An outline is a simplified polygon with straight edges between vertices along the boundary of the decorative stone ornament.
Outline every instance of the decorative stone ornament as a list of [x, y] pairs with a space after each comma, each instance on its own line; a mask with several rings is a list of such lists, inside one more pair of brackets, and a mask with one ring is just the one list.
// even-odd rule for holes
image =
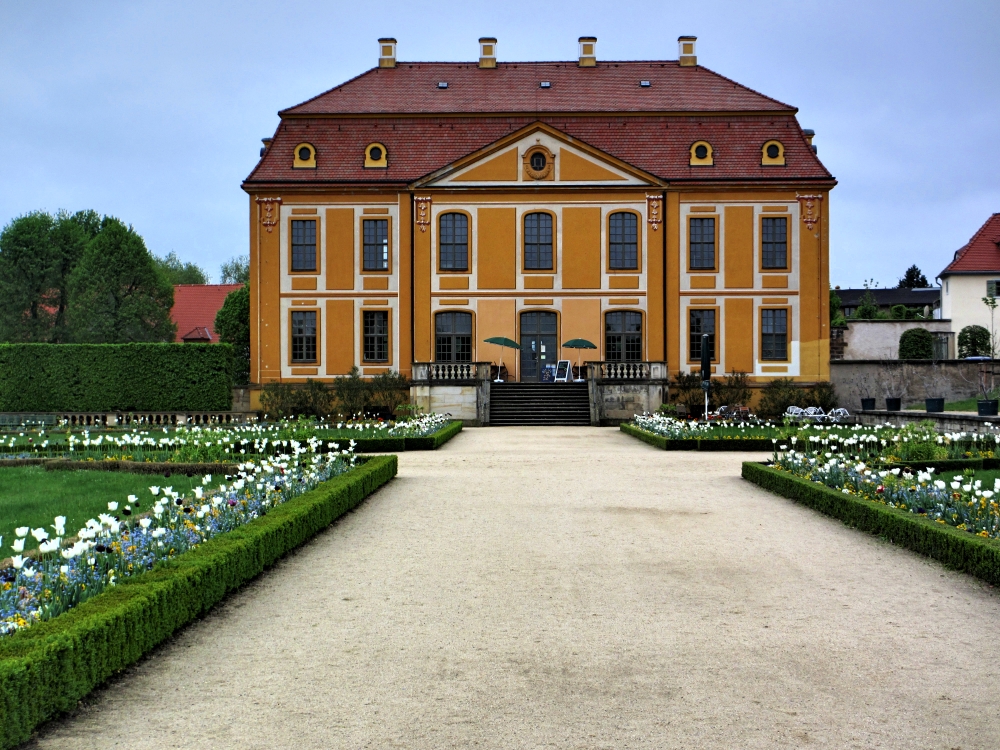
[[800, 205], [800, 211], [803, 222], [811, 233], [820, 219], [820, 204], [824, 197], [821, 193], [813, 195], [796, 195]]
[[277, 225], [278, 217], [278, 210], [282, 202], [282, 198], [278, 197], [257, 197], [256, 202], [259, 208], [261, 224], [269, 234], [273, 231], [273, 227]]
[[647, 206], [648, 223], [654, 231], [658, 231], [659, 227], [662, 222], [662, 196], [657, 194], [646, 194]]
[[432, 196], [419, 196], [414, 198], [415, 204], [415, 223], [419, 227], [421, 232], [426, 232], [430, 224], [432, 200]]

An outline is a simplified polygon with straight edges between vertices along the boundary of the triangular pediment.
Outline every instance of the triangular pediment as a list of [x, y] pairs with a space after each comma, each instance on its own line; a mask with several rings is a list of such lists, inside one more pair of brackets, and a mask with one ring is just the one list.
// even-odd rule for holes
[[[612, 156], [579, 141], [543, 123], [535, 123], [455, 162], [416, 183], [417, 187], [509, 187], [520, 185], [535, 187], [560, 186], [656, 186], [664, 184], [660, 180]], [[532, 168], [531, 156], [539, 152], [544, 158], [544, 166], [537, 170]]]

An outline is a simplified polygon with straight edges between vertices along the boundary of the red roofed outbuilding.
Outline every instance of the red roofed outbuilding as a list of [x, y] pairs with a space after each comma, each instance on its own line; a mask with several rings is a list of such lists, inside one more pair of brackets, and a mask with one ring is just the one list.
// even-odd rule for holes
[[1000, 295], [1000, 213], [994, 213], [963, 247], [956, 251], [952, 261], [939, 275], [942, 286], [942, 317], [952, 319], [952, 331], [959, 332], [968, 325], [979, 325], [989, 329], [991, 325], [990, 311], [982, 301], [983, 297]]
[[171, 318], [177, 326], [175, 341], [189, 343], [219, 343], [219, 339], [214, 330], [214, 323], [217, 312], [221, 309], [227, 295], [240, 288], [240, 284], [184, 284], [174, 286], [174, 304], [171, 310]]

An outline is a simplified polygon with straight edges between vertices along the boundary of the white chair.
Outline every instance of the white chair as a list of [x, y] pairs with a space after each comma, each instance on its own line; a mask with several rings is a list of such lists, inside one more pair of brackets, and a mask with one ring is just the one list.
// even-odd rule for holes
[[797, 418], [802, 418], [804, 410], [800, 407], [796, 406], [788, 406], [786, 410], [785, 415], [786, 416]]

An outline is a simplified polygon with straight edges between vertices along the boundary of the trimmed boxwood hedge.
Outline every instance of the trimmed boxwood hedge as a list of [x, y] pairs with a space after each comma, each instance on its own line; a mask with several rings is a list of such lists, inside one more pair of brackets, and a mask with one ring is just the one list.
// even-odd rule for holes
[[356, 440], [355, 452], [362, 453], [399, 452], [417, 450], [432, 450], [436, 449], [460, 432], [462, 428], [462, 422], [457, 420], [449, 423], [437, 431], [425, 437], [418, 437], [370, 439], [362, 439]]
[[73, 708], [80, 699], [119, 670], [129, 666], [187, 624], [207, 613], [216, 603], [352, 509], [397, 474], [397, 456], [372, 457], [361, 466], [271, 510], [266, 516], [215, 538], [153, 570], [126, 581], [55, 618], [0, 640], [0, 748], [10, 748], [29, 739], [33, 730], [47, 720]]
[[661, 449], [671, 451], [773, 451], [774, 444], [770, 438], [696, 439], [672, 439], [643, 430], [629, 423], [623, 423], [619, 426], [621, 431]]
[[744, 462], [742, 468], [743, 478], [773, 492], [836, 518], [857, 529], [886, 538], [890, 542], [935, 559], [950, 567], [973, 575], [993, 585], [1000, 585], [1000, 542], [978, 536], [906, 511], [840, 492], [759, 463]]
[[227, 411], [231, 408], [234, 358], [232, 346], [225, 344], [130, 343], [120, 344], [0, 344], [0, 412], [169, 411], [192, 410]]

